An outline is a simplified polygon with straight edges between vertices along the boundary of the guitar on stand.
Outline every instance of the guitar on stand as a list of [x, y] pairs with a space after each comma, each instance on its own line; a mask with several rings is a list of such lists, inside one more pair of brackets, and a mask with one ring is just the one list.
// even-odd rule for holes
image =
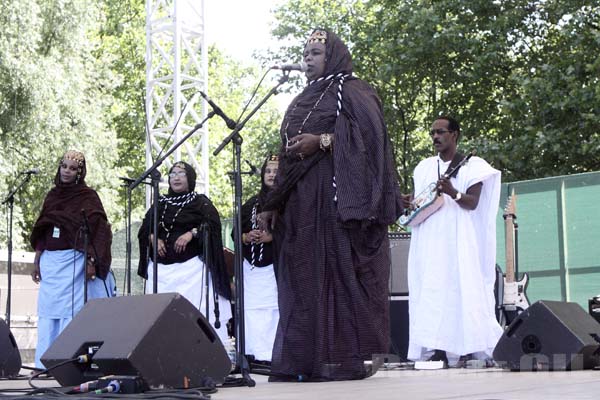
[[515, 236], [518, 226], [515, 222], [516, 218], [516, 210], [515, 203], [516, 197], [514, 193], [508, 199], [503, 215], [505, 223], [505, 237], [506, 265], [503, 286], [503, 299], [500, 308], [500, 315], [499, 321], [501, 326], [506, 327], [513, 321], [516, 316], [529, 307], [530, 303], [526, 294], [526, 290], [529, 279], [528, 273], [524, 273], [520, 280], [516, 280], [515, 259], [515, 243], [516, 245]]

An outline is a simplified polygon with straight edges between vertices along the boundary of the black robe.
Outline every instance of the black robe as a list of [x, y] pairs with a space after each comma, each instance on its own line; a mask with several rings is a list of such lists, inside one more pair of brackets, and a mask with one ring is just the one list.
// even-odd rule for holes
[[[347, 47], [330, 31], [326, 47], [327, 62], [324, 76], [338, 74], [332, 78], [311, 83], [290, 105], [282, 125], [282, 142], [299, 131], [316, 134], [334, 133], [333, 151], [320, 151], [303, 159], [286, 153], [283, 145], [276, 182], [265, 209], [280, 211], [275, 239], [280, 243], [278, 281], [280, 321], [273, 351], [272, 372], [280, 375], [299, 376], [309, 380], [333, 380], [360, 379], [368, 376], [363, 362], [389, 350], [389, 322], [388, 287], [390, 260], [387, 229], [402, 213], [399, 185], [379, 99], [373, 89], [363, 81], [347, 76], [343, 79], [341, 113], [337, 115], [337, 102], [341, 77], [353, 71]], [[304, 120], [324, 90], [325, 94], [308, 119]]]
[[[158, 263], [169, 264], [179, 262], [183, 262], [193, 257], [203, 258], [203, 225], [208, 231], [208, 262], [204, 261], [208, 266], [214, 281], [217, 293], [228, 299], [231, 299], [231, 291], [225, 265], [221, 232], [221, 224], [218, 212], [211, 201], [204, 194], [196, 194], [195, 199], [186, 205], [178, 212], [178, 207], [168, 205], [166, 199], [178, 196], [171, 193], [160, 198], [158, 212], [159, 218], [163, 218], [167, 227], [171, 232], [168, 239], [166, 230], [160, 224], [158, 238], [165, 240], [167, 255], [163, 258], [159, 257]], [[152, 206], [147, 212], [138, 233], [140, 256], [138, 268], [138, 275], [147, 279], [148, 259], [152, 254], [149, 236], [152, 231], [152, 221], [153, 211]], [[177, 254], [173, 247], [175, 242], [180, 235], [193, 229], [197, 228], [199, 232], [198, 237], [189, 243], [184, 253]], [[166, 206], [168, 211], [162, 215]], [[171, 225], [174, 218], [175, 222]]]

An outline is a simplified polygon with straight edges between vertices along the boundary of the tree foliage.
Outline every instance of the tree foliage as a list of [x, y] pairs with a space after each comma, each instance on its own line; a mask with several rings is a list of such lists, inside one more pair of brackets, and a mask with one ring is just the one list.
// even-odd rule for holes
[[[278, 50], [262, 56], [262, 60], [299, 60], [307, 34], [315, 27], [329, 27], [347, 42], [354, 57], [355, 74], [374, 85], [381, 98], [398, 166], [408, 191], [411, 171], [418, 161], [432, 152], [427, 132], [433, 118], [441, 113], [454, 115], [463, 123], [462, 147], [472, 148], [502, 171], [505, 182], [596, 170], [600, 162], [600, 5], [580, 0], [435, 0], [290, 0], [274, 10], [277, 22], [272, 34], [284, 45]], [[25, 248], [28, 234], [54, 177], [61, 154], [70, 147], [84, 151], [89, 163], [88, 184], [98, 189], [115, 231], [124, 217], [124, 193], [118, 175], [139, 176], [145, 168], [145, 0], [0, 0], [0, 193], [6, 194], [22, 180], [17, 172], [37, 166], [42, 170], [15, 198], [15, 247]], [[209, 93], [230, 116], [240, 115], [260, 77], [260, 70], [223, 55], [216, 47], [209, 51]], [[242, 157], [259, 168], [267, 154], [278, 150], [280, 115], [272, 98], [259, 110], [242, 131]], [[228, 146], [219, 156], [210, 158], [210, 195], [225, 218], [231, 216], [232, 192], [228, 174], [232, 167], [232, 146]], [[210, 154], [230, 131], [216, 118], [209, 122]], [[244, 174], [245, 199], [260, 188], [259, 178]], [[267, 92], [277, 78], [272, 75], [262, 84], [249, 109]], [[135, 219], [145, 211], [142, 190], [134, 192]], [[6, 217], [0, 220], [0, 241], [6, 240]], [[292, 82], [299, 87], [303, 79], [294, 73]]]
[[[247, 104], [247, 110], [242, 118], [264, 97], [270, 88], [267, 84], [262, 84], [251, 102], [251, 96], [259, 80], [259, 69], [255, 66], [245, 66], [225, 55], [215, 47], [211, 47], [209, 54], [209, 85], [212, 97], [215, 98], [229, 116], [239, 116]], [[279, 127], [281, 116], [276, 107], [275, 101], [272, 97], [254, 115], [240, 133], [243, 139], [242, 150], [243, 171], [249, 172], [249, 163], [259, 169], [269, 153], [277, 153], [280, 144]], [[233, 167], [233, 146], [231, 142], [216, 158], [212, 153], [230, 132], [222, 121], [215, 118], [209, 122], [211, 159], [210, 176], [210, 196], [220, 212], [221, 216], [232, 218], [233, 202], [233, 189], [229, 173]], [[245, 199], [257, 193], [260, 188], [260, 181], [258, 177], [245, 174], [243, 178], [243, 195]], [[267, 78], [265, 82], [272, 83]]]
[[115, 187], [111, 184], [117, 173], [114, 169], [115, 154], [106, 151], [106, 143], [115, 142], [114, 132], [107, 129], [105, 111], [110, 103], [111, 80], [109, 70], [95, 59], [93, 52], [99, 43], [88, 32], [95, 29], [99, 11], [93, 4], [82, 0], [54, 0], [48, 1], [22, 0], [16, 1], [0, 0], [0, 22], [3, 32], [0, 41], [0, 171], [2, 175], [0, 188], [4, 194], [19, 184], [22, 179], [18, 171], [36, 166], [42, 170], [42, 174], [34, 179], [15, 197], [15, 246], [19, 247], [24, 243], [38, 214], [45, 194], [51, 186], [61, 155], [70, 148], [82, 149], [88, 160], [88, 184], [97, 188], [108, 210], [114, 210]]
[[382, 99], [389, 132], [395, 146], [396, 160], [407, 182], [415, 163], [432, 152], [427, 130], [435, 116], [442, 114], [454, 115], [463, 123], [462, 147], [472, 147], [503, 172], [505, 180], [529, 179], [598, 169], [598, 155], [600, 119], [599, 75], [600, 34], [598, 25], [600, 6], [576, 0], [561, 1], [501, 0], [494, 1], [418, 0], [339, 0], [320, 3], [301, 0], [290, 0], [276, 11], [277, 22], [273, 35], [292, 44], [284, 48], [283, 53], [298, 54], [303, 40], [313, 27], [328, 27], [340, 35], [352, 50], [356, 73], [374, 86]]
[[[15, 248], [26, 248], [28, 235], [41, 207], [45, 194], [52, 186], [59, 158], [70, 147], [84, 152], [88, 161], [88, 184], [98, 190], [115, 231], [120, 229], [125, 215], [125, 193], [118, 176], [138, 177], [145, 169], [146, 115], [144, 108], [145, 84], [145, 0], [104, 0], [93, 3], [83, 0], [0, 0], [0, 22], [3, 28], [0, 38], [0, 192], [7, 193], [22, 181], [19, 171], [35, 166], [43, 170], [15, 197]], [[231, 115], [238, 113], [247, 100], [257, 80], [258, 70], [222, 56], [218, 49], [211, 49], [209, 79], [211, 96]], [[279, 114], [272, 101], [257, 113], [242, 132], [244, 138], [243, 157], [257, 167], [278, 142]], [[229, 148], [210, 162], [211, 196], [224, 216], [231, 216], [231, 191], [227, 173], [231, 169]], [[210, 121], [211, 152], [227, 133], [222, 122], [216, 118]], [[134, 220], [145, 213], [144, 190], [135, 190], [133, 194]], [[246, 176], [246, 197], [254, 194], [259, 186], [259, 178]], [[5, 240], [6, 230], [1, 229], [0, 240]], [[0, 226], [6, 229], [6, 221], [3, 217]], [[258, 96], [263, 96], [267, 89], [261, 88]]]

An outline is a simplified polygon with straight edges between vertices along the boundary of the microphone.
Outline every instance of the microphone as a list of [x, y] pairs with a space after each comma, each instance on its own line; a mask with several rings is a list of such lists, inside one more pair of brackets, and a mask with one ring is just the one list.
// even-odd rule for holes
[[40, 171], [40, 169], [38, 168], [33, 168], [28, 170], [20, 172], [20, 174], [25, 175], [34, 175], [39, 173]]
[[235, 129], [237, 125], [235, 121], [228, 117], [205, 93], [201, 91], [199, 91], [201, 95], [208, 103], [212, 108], [215, 114], [219, 116], [224, 120], [226, 124], [229, 129]]
[[248, 165], [251, 171], [251, 173], [257, 176], [261, 176], [261, 174], [259, 170], [250, 162], [248, 160], [244, 160]]
[[298, 63], [289, 63], [277, 64], [271, 67], [271, 69], [278, 69], [284, 71], [296, 71], [306, 72], [308, 68], [307, 64], [305, 62], [302, 62]]

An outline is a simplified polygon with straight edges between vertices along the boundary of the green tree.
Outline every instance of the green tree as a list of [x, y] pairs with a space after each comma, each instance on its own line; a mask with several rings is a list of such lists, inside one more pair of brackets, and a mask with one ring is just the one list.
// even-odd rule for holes
[[313, 26], [330, 27], [348, 43], [352, 51], [356, 73], [374, 86], [382, 99], [389, 132], [395, 147], [396, 160], [407, 182], [415, 163], [432, 152], [427, 130], [435, 116], [448, 113], [461, 120], [463, 129], [462, 148], [477, 148], [479, 154], [503, 171], [505, 180], [527, 179], [592, 170], [598, 166], [598, 128], [599, 123], [598, 68], [599, 41], [598, 22], [599, 6], [576, 0], [560, 1], [503, 0], [497, 1], [477, 0], [466, 2], [451, 0], [407, 0], [335, 1], [315, 4], [304, 0], [290, 0], [276, 11], [277, 22], [273, 35], [292, 44], [281, 51], [298, 54], [305, 37]]
[[504, 101], [502, 109], [504, 118], [511, 122], [504, 127], [505, 140], [498, 144], [499, 153], [505, 160], [507, 175], [513, 179], [525, 179], [597, 170], [600, 163], [600, 65], [600, 6], [583, 5], [587, 2], [573, 1], [565, 2], [549, 1], [536, 3], [529, 9], [531, 16], [516, 34], [514, 46], [519, 50], [514, 67], [509, 76], [513, 85], [519, 88], [518, 95]]
[[85, 0], [42, 1], [28, 0], [9, 1], [0, 0], [0, 23], [4, 29], [0, 41], [0, 169], [3, 173], [0, 189], [5, 193], [19, 182], [17, 171], [35, 166], [41, 167], [42, 174], [31, 181], [25, 190], [17, 195], [15, 206], [15, 249], [23, 246], [40, 209], [45, 194], [51, 187], [60, 156], [70, 147], [84, 151], [88, 160], [88, 184], [97, 188], [107, 209], [114, 219], [115, 188], [112, 184], [116, 173], [113, 169], [115, 154], [105, 151], [107, 144], [115, 142], [115, 136], [107, 127], [103, 111], [108, 106], [111, 87], [107, 69], [94, 58], [93, 51], [99, 44], [88, 34], [97, 27], [99, 9]]
[[[251, 96], [259, 80], [260, 70], [254, 66], [244, 66], [238, 61], [226, 56], [215, 47], [211, 47], [209, 54], [209, 85], [212, 98], [219, 99], [219, 104], [229, 116], [239, 116], [246, 104], [248, 104], [246, 115], [268, 91], [271, 87], [271, 82], [265, 79], [267, 83], [263, 84], [250, 104]], [[275, 100], [272, 96], [250, 120], [241, 132], [243, 140], [242, 150], [243, 168], [246, 171], [250, 170], [245, 160], [259, 168], [269, 153], [277, 153], [280, 145], [279, 129], [281, 115], [276, 106]], [[217, 207], [222, 217], [232, 218], [233, 190], [228, 172], [232, 170], [233, 148], [231, 143], [215, 158], [212, 153], [230, 132], [222, 121], [215, 118], [209, 122], [211, 162], [210, 173], [210, 196]], [[253, 176], [243, 175], [243, 194], [245, 199], [255, 194], [260, 188], [260, 178]]]

